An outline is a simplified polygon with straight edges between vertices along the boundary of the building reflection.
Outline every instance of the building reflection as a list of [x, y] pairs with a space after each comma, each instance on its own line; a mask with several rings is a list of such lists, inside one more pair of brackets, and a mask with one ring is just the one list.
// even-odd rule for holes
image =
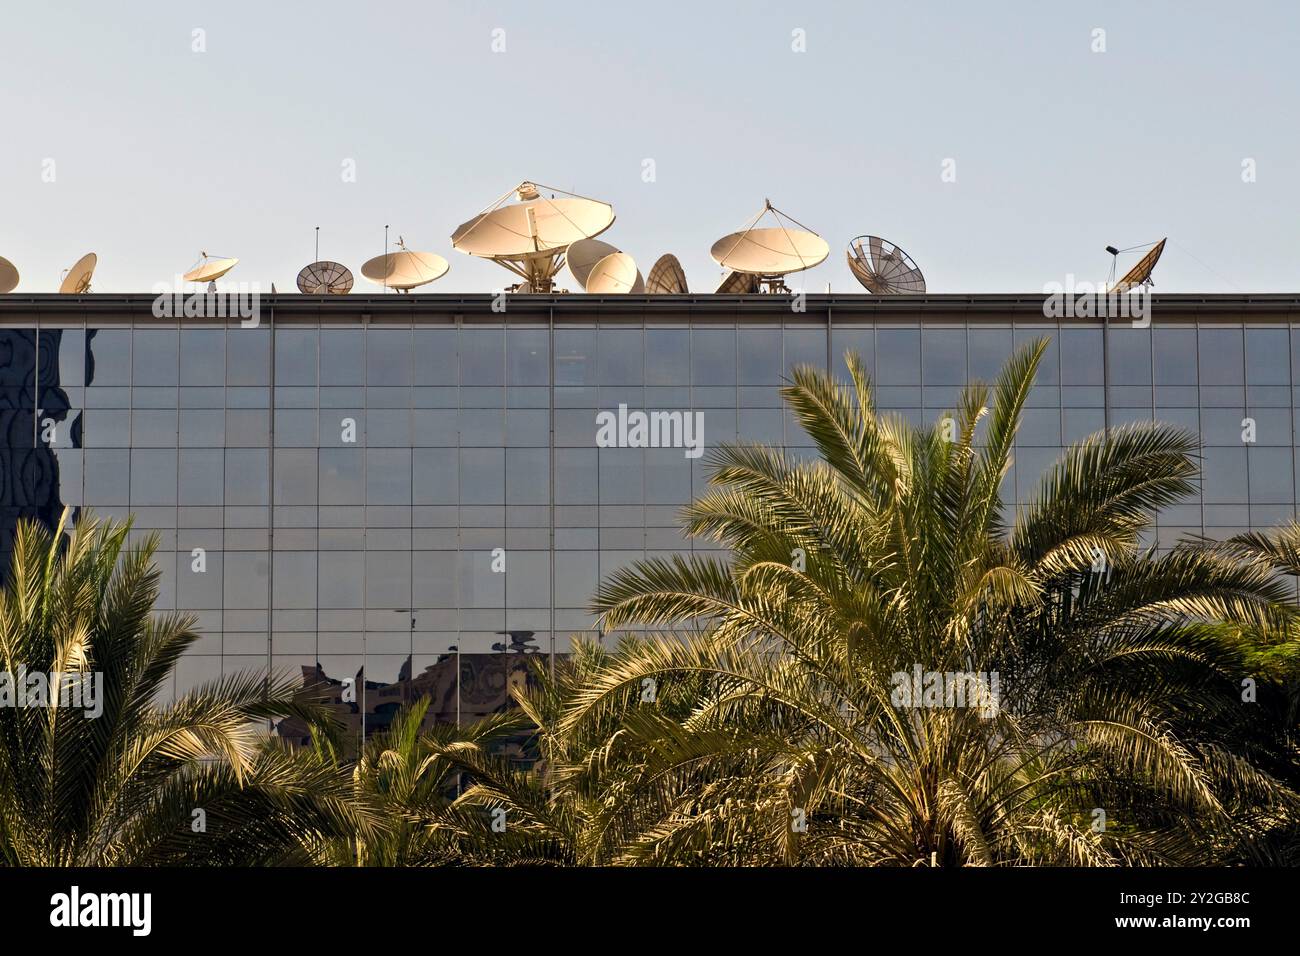
[[[300, 698], [325, 704], [340, 723], [350, 744], [387, 730], [398, 712], [405, 706], [425, 698], [430, 702], [420, 729], [425, 732], [437, 724], [467, 725], [515, 707], [513, 694], [537, 687], [534, 659], [540, 659], [533, 631], [499, 632], [511, 640], [493, 644], [493, 653], [461, 653], [456, 645], [415, 674], [412, 655], [406, 658], [394, 682], [367, 679], [364, 665], [353, 675], [329, 674], [320, 663], [302, 666]], [[294, 746], [308, 746], [311, 742], [309, 727], [302, 721], [293, 717], [276, 724], [275, 733]], [[527, 759], [524, 734], [518, 739], [507, 742], [505, 751], [520, 759]]]
[[[37, 440], [39, 427], [63, 427], [69, 412], [69, 398], [61, 387], [59, 354], [62, 331], [37, 331], [33, 329], [0, 329], [0, 460], [0, 578], [8, 573], [18, 520], [35, 518], [51, 529], [56, 526], [63, 508], [59, 485], [59, 470], [57, 458], [47, 443]], [[80, 446], [80, 419], [76, 419], [72, 439], [75, 448]]]

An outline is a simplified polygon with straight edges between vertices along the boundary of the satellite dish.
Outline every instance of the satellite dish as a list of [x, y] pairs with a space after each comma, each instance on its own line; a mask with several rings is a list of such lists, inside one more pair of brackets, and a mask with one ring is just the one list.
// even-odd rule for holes
[[70, 294], [77, 295], [89, 292], [91, 280], [97, 264], [97, 255], [92, 252], [81, 257], [67, 272], [59, 288], [59, 294]]
[[847, 254], [848, 264], [853, 275], [868, 291], [878, 295], [913, 293], [924, 293], [926, 289], [924, 276], [918, 266], [900, 247], [880, 237], [865, 235], [856, 238], [850, 242]]
[[644, 292], [645, 284], [633, 258], [628, 253], [616, 252], [600, 259], [590, 271], [585, 284], [585, 291], [592, 294], [622, 294], [627, 293], [638, 294]]
[[752, 294], [760, 291], [760, 282], [757, 276], [751, 274], [732, 271], [725, 275], [715, 290], [715, 294]]
[[[477, 216], [459, 226], [451, 237], [452, 247], [464, 253], [494, 260], [523, 280], [512, 289], [518, 292], [525, 284], [529, 291], [544, 293], [553, 291], [554, 277], [562, 266], [566, 248], [580, 240], [592, 238], [610, 227], [615, 219], [612, 206], [606, 203], [525, 181], [504, 195]], [[554, 193], [562, 193], [564, 198], [545, 198], [539, 191], [543, 188]], [[520, 201], [508, 203], [513, 194]]]
[[19, 273], [16, 267], [8, 260], [0, 256], [0, 294], [5, 294], [17, 287], [19, 280]]
[[654, 263], [646, 279], [646, 291], [651, 294], [684, 294], [689, 291], [684, 271], [677, 257], [672, 254], [665, 254]]
[[[1163, 251], [1167, 237], [1156, 242], [1137, 263], [1117, 282], [1112, 283], [1108, 292], [1125, 293], [1139, 287], [1153, 284], [1151, 278], [1152, 273]], [[1111, 252], [1113, 257], [1111, 274], [1113, 279], [1118, 253], [1132, 250], [1120, 250], [1107, 246], [1107, 251]]]
[[[725, 236], [713, 244], [711, 255], [720, 265], [731, 271], [755, 276], [768, 292], [788, 292], [783, 280], [785, 275], [814, 267], [826, 259], [830, 248], [823, 239], [776, 209], [768, 199], [763, 208], [743, 230]], [[770, 213], [776, 226], [755, 228], [758, 222]]]
[[403, 292], [437, 280], [448, 272], [450, 264], [442, 257], [433, 253], [411, 251], [406, 249], [404, 242], [399, 236], [399, 251], [375, 257], [362, 265], [361, 270], [363, 276], [373, 282]]
[[617, 293], [643, 293], [645, 288], [645, 283], [632, 257], [606, 242], [595, 239], [584, 239], [569, 245], [565, 255], [565, 259], [571, 273], [581, 288], [590, 293], [612, 294]]
[[565, 259], [569, 270], [579, 287], [586, 289], [589, 274], [596, 263], [608, 256], [619, 253], [620, 249], [606, 242], [596, 239], [583, 239], [571, 244], [566, 250]]
[[302, 294], [325, 294], [340, 295], [347, 294], [353, 289], [354, 277], [350, 270], [339, 263], [327, 260], [310, 263], [297, 274], [297, 287]]
[[238, 258], [228, 257], [211, 257], [205, 252], [201, 252], [201, 258], [198, 264], [183, 275], [183, 281], [200, 283], [207, 282], [209, 292], [216, 291], [215, 280], [223, 276], [232, 269], [239, 262]]

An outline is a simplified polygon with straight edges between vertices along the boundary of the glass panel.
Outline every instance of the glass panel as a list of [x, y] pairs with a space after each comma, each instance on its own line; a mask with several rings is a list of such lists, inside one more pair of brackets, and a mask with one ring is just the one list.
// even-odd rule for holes
[[1246, 373], [1248, 385], [1290, 385], [1290, 353], [1288, 329], [1246, 329]]
[[971, 380], [981, 380], [988, 383], [995, 381], [1002, 368], [1012, 353], [1012, 334], [1010, 329], [981, 329], [971, 328], [968, 333], [969, 358], [968, 363], [968, 373]]
[[87, 335], [87, 361], [86, 384], [90, 386], [126, 386], [130, 384], [131, 372], [131, 331], [119, 329], [90, 330]]
[[180, 384], [187, 386], [221, 386], [225, 384], [225, 330], [215, 329], [185, 329], [180, 332], [180, 355], [181, 371]]
[[672, 386], [689, 384], [690, 358], [690, 342], [688, 330], [683, 329], [647, 329], [645, 333], [646, 352], [645, 381], [648, 386]]
[[621, 386], [637, 386], [644, 383], [644, 348], [642, 331], [638, 329], [599, 329], [598, 334], [599, 373], [598, 380], [600, 385]]
[[365, 382], [365, 340], [361, 331], [352, 329], [321, 329], [319, 339], [320, 361], [320, 385], [327, 386], [360, 385]]
[[752, 329], [738, 329], [738, 382], [743, 386], [776, 386], [781, 384], [782, 360], [782, 339], [780, 330]]
[[1204, 387], [1242, 384], [1244, 377], [1243, 337], [1241, 329], [1212, 329], [1200, 328], [1199, 336], [1200, 385]]
[[1060, 332], [1060, 346], [1066, 359], [1061, 365], [1060, 382], [1067, 386], [1098, 386], [1104, 384], [1103, 349], [1102, 333], [1100, 329], [1086, 329], [1066, 328]]
[[511, 329], [506, 332], [508, 373], [507, 380], [509, 384], [519, 386], [545, 386], [549, 384], [549, 332], [545, 329]]
[[1150, 385], [1152, 381], [1151, 350], [1151, 330], [1120, 327], [1112, 327], [1109, 332], [1109, 339], [1110, 385], [1115, 386], [1138, 385]]
[[566, 329], [555, 331], [555, 386], [560, 387], [576, 387], [596, 385], [595, 345], [595, 330], [574, 330]]
[[415, 329], [413, 335], [414, 381], [416, 385], [431, 386], [453, 386], [457, 384], [457, 370], [456, 329]]
[[923, 375], [925, 386], [958, 386], [966, 384], [966, 331], [962, 329], [925, 329], [922, 334], [923, 350]]
[[412, 333], [408, 330], [370, 329], [367, 334], [366, 348], [367, 382], [372, 385], [387, 387], [409, 386], [412, 382]]
[[504, 329], [462, 329], [459, 336], [461, 386], [495, 386], [504, 385], [505, 368], [504, 363]]
[[1153, 332], [1154, 372], [1156, 385], [1197, 385], [1196, 329], [1169, 329], [1155, 328]]
[[735, 357], [735, 331], [730, 329], [697, 330], [692, 333], [692, 382], [698, 386], [717, 386], [734, 385], [736, 380]]
[[264, 386], [269, 384], [270, 376], [269, 329], [264, 328], [230, 329], [226, 337], [227, 351], [227, 386]]
[[170, 329], [135, 330], [133, 345], [133, 384], [137, 386], [173, 386], [178, 384], [179, 364], [179, 331]]
[[825, 330], [819, 329], [786, 329], [783, 334], [784, 358], [785, 373], [787, 377], [794, 368], [801, 365], [808, 365], [821, 369], [826, 369], [826, 351], [827, 343]]
[[877, 380], [881, 386], [921, 385], [920, 347], [919, 329], [879, 329], [877, 333]]
[[304, 386], [317, 384], [318, 346], [318, 332], [313, 329], [278, 329], [276, 333], [276, 386]]

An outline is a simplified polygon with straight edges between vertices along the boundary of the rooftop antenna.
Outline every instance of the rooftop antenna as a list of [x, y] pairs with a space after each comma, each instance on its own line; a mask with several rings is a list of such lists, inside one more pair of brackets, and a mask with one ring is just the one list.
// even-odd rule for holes
[[79, 295], [89, 292], [92, 277], [97, 264], [97, 255], [92, 252], [83, 256], [69, 269], [65, 272], [59, 290], [59, 294], [68, 294]]
[[[790, 291], [783, 280], [786, 275], [812, 268], [824, 261], [829, 253], [829, 246], [821, 237], [776, 208], [769, 199], [765, 199], [764, 206], [743, 230], [726, 235], [713, 244], [710, 254], [715, 261], [729, 271], [718, 288], [718, 292], [751, 292], [786, 293]], [[769, 214], [775, 226], [756, 228], [757, 224]]]
[[212, 293], [217, 291], [215, 280], [225, 275], [240, 261], [236, 257], [212, 257], [203, 250], [200, 260], [187, 272], [182, 277], [184, 281], [197, 283], [208, 282], [207, 292]]
[[612, 294], [629, 293], [639, 294], [645, 291], [645, 282], [632, 257], [609, 243], [596, 239], [583, 239], [569, 245], [565, 254], [566, 263], [571, 274], [583, 290], [590, 293]]
[[[523, 181], [500, 197], [475, 217], [460, 225], [451, 236], [452, 247], [461, 252], [493, 260], [521, 279], [508, 290], [517, 293], [549, 293], [554, 291], [554, 278], [564, 264], [568, 248], [579, 241], [592, 238], [610, 228], [615, 218], [612, 205], [549, 186]], [[541, 195], [543, 188], [553, 193], [549, 199]], [[519, 201], [509, 202], [512, 196]]]
[[906, 252], [891, 242], [880, 237], [869, 235], [864, 235], [851, 240], [846, 254], [850, 270], [859, 283], [870, 292], [877, 295], [908, 294], [920, 294], [926, 291], [925, 280], [921, 270]]
[[315, 245], [316, 259], [299, 271], [296, 279], [297, 289], [303, 294], [326, 295], [338, 295], [347, 294], [353, 289], [354, 279], [352, 272], [339, 262], [319, 259], [319, 242], [320, 226], [315, 228]]
[[[412, 289], [433, 282], [447, 273], [449, 265], [443, 257], [433, 253], [407, 250], [403, 237], [399, 235], [398, 251], [373, 258], [362, 265], [361, 273], [367, 279], [399, 293], [407, 293]], [[386, 226], [386, 248], [387, 244], [387, 230]]]
[[[1139, 287], [1148, 287], [1154, 284], [1151, 275], [1163, 251], [1167, 237], [1153, 244], [1143, 244], [1119, 250], [1113, 246], [1107, 246], [1105, 250], [1113, 256], [1107, 284], [1108, 291], [1116, 293], [1125, 293]], [[1118, 255], [1148, 246], [1151, 246], [1137, 263], [1117, 281], [1115, 281]]]
[[326, 260], [318, 260], [305, 267], [298, 273], [296, 282], [299, 290], [302, 294], [331, 295], [347, 294], [353, 289], [354, 277], [350, 270], [339, 263]]
[[646, 291], [651, 294], [685, 294], [689, 292], [686, 276], [678, 258], [674, 254], [669, 253], [660, 257], [653, 265], [646, 279]]

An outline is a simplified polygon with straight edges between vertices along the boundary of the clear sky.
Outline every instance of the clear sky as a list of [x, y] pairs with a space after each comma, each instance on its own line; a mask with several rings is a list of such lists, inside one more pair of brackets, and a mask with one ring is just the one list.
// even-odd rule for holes
[[[712, 241], [746, 223], [767, 198], [828, 240], [832, 256], [802, 281], [808, 290], [860, 291], [843, 262], [848, 239], [869, 232], [895, 240], [918, 261], [933, 292], [1033, 292], [1068, 275], [1102, 280], [1110, 263], [1104, 248], [1171, 238], [1155, 276], [1157, 293], [1300, 290], [1300, 135], [1299, 4], [1292, 2], [1084, 2], [893, 3], [831, 0], [631, 3], [515, 0], [360, 3], [27, 2], [5, 11], [0, 38], [0, 250], [24, 275], [18, 291], [55, 291], [62, 271], [87, 250], [100, 254], [96, 292], [143, 292], [194, 264], [200, 250], [242, 258], [231, 278], [292, 291], [296, 270], [313, 259], [313, 228], [321, 225], [321, 256], [353, 267], [383, 251], [384, 227], [452, 263], [431, 292], [490, 291], [510, 278], [498, 266], [451, 250], [450, 232], [523, 178], [612, 202], [618, 220], [604, 237], [634, 255], [644, 271], [664, 251], [680, 256], [694, 291], [711, 291], [720, 273], [707, 254]], [[1242, 182], [1247, 159], [1254, 161], [1255, 182]], [[343, 181], [347, 160], [355, 161], [355, 182]]]

